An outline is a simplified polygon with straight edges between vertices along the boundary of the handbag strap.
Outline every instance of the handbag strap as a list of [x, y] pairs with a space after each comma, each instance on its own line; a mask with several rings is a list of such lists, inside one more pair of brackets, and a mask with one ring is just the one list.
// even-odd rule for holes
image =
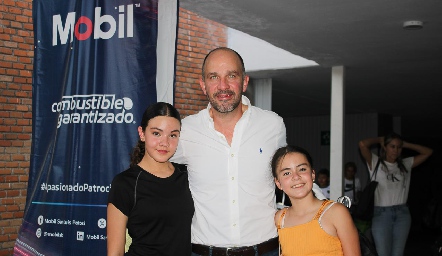
[[373, 180], [373, 176], [375, 177], [374, 180], [376, 180], [376, 177], [378, 169], [380, 162], [380, 158], [378, 158], [374, 171], [370, 178], [370, 182], [371, 181]]

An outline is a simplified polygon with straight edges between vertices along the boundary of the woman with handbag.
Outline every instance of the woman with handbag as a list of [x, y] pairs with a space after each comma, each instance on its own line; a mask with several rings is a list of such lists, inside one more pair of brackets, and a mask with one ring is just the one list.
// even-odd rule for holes
[[[425, 161], [432, 153], [432, 149], [424, 146], [411, 143], [404, 141], [401, 136], [395, 133], [391, 133], [384, 137], [369, 138], [359, 141], [360, 152], [367, 163], [370, 175], [372, 174], [379, 159], [380, 163], [374, 178], [378, 183], [375, 193], [374, 208], [374, 213], [372, 221], [372, 233], [376, 247], [379, 256], [402, 256], [404, 251], [411, 224], [411, 218], [409, 210], [406, 204], [410, 185], [411, 171], [412, 169]], [[418, 154], [412, 157], [402, 158], [401, 154], [403, 148], [409, 149], [417, 152]], [[377, 144], [381, 145], [381, 152], [379, 157], [371, 152], [370, 147]]]

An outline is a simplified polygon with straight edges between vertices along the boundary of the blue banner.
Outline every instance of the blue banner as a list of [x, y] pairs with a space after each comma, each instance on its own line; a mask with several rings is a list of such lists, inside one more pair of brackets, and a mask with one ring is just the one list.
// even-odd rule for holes
[[33, 82], [33, 122], [31, 162], [24, 219], [14, 249], [14, 255], [106, 255], [106, 216], [107, 198], [113, 176], [129, 167], [129, 155], [138, 138], [137, 129], [142, 113], [148, 105], [157, 101], [157, 49], [158, 27], [158, 0], [100, 0], [92, 1], [70, 0], [33, 0], [35, 51]]

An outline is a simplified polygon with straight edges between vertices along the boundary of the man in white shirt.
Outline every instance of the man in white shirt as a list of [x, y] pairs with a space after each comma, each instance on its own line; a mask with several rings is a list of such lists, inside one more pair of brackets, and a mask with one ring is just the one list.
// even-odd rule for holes
[[195, 213], [192, 223], [192, 243], [193, 255], [252, 255], [269, 256], [278, 255], [277, 231], [274, 225], [274, 215], [276, 211], [275, 194], [275, 186], [270, 167], [270, 160], [275, 151], [286, 144], [286, 129], [282, 118], [273, 112], [260, 109], [251, 105], [249, 100], [242, 94], [246, 91], [249, 79], [245, 72], [243, 61], [238, 53], [228, 48], [217, 48], [209, 53], [204, 60], [200, 85], [204, 94], [208, 96], [209, 106], [198, 113], [183, 119], [179, 145], [177, 151], [171, 161], [188, 165], [189, 183], [195, 205]]

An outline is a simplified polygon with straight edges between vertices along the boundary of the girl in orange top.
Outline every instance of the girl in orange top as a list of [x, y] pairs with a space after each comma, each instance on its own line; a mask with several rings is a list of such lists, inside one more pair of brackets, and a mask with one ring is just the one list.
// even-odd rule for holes
[[312, 168], [312, 159], [308, 152], [304, 149], [296, 146], [289, 146], [280, 148], [276, 151], [271, 162], [273, 174], [277, 187], [285, 192], [290, 199], [292, 206], [278, 211], [275, 216], [275, 223], [278, 229], [280, 243], [283, 256], [304, 255], [361, 255], [358, 234], [348, 210], [344, 205], [328, 200], [320, 200], [315, 197], [313, 193], [312, 188], [315, 177], [315, 172]]

